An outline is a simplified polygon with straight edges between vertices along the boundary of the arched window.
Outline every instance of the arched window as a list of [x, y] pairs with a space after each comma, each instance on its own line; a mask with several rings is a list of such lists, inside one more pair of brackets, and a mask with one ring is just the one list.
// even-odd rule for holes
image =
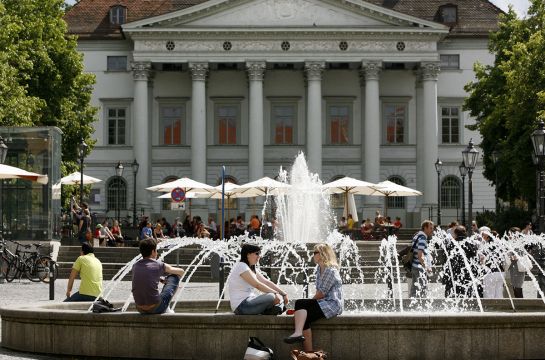
[[124, 24], [126, 21], [126, 7], [119, 5], [115, 5], [117, 6], [112, 6], [110, 9], [110, 22], [111, 24], [120, 25]]
[[[226, 196], [224, 206], [226, 210], [228, 209], [232, 210], [233, 209], [237, 209], [238, 207], [238, 202], [236, 198], [230, 198]], [[231, 176], [227, 175], [225, 177], [225, 183], [229, 183], [238, 184], [238, 183], [237, 179]], [[222, 211], [221, 210], [221, 197], [218, 201], [218, 210]], [[221, 178], [217, 181], [217, 185], [221, 185]]]
[[127, 210], [127, 183], [123, 177], [115, 176], [110, 179], [107, 184], [107, 211], [115, 211], [119, 208], [121, 210]]
[[455, 176], [449, 175], [444, 178], [441, 182], [441, 206], [444, 208], [460, 208], [461, 185], [461, 181]]
[[[161, 199], [161, 209], [164, 210], [171, 210], [171, 204], [172, 200], [169, 198], [167, 199]], [[178, 179], [178, 177], [173, 176], [169, 176], [161, 183], [165, 183], [174, 181]]]
[[[339, 193], [341, 194], [332, 194], [330, 197], [330, 208], [337, 208], [344, 209], [345, 203], [345, 194]], [[332, 178], [330, 182], [332, 182], [340, 179], [344, 177], [345, 176], [336, 176]]]
[[[387, 199], [387, 204], [389, 209], [404, 209], [406, 205], [405, 197], [390, 197], [390, 195]], [[399, 185], [406, 186], [406, 182], [405, 181], [402, 177], [398, 176], [392, 176], [388, 178], [389, 181]]]

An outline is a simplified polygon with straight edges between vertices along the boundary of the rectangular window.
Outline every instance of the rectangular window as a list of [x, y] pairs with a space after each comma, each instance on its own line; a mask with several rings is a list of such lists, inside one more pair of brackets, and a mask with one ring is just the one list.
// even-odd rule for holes
[[328, 105], [327, 112], [327, 121], [328, 143], [333, 145], [348, 144], [350, 143], [351, 114], [351, 106], [348, 104], [334, 104]]
[[460, 68], [459, 59], [459, 55], [457, 54], [448, 54], [444, 55], [440, 55], [440, 64], [441, 70], [446, 70], [450, 69], [453, 70], [457, 70]]
[[127, 56], [107, 56], [107, 71], [127, 71]]
[[384, 104], [384, 114], [385, 142], [388, 144], [403, 144], [405, 139], [405, 127], [407, 107], [405, 104]]
[[272, 111], [271, 118], [273, 138], [273, 144], [295, 144], [295, 129], [297, 113], [297, 108], [295, 104], [276, 103], [278, 104], [272, 104]]
[[160, 141], [161, 145], [185, 145], [185, 107], [181, 105], [162, 105], [160, 108], [160, 118], [161, 134]]
[[441, 121], [442, 139], [442, 143], [447, 144], [455, 144], [459, 143], [460, 134], [459, 127], [460, 123], [459, 118], [459, 107], [441, 107]]
[[113, 145], [126, 145], [126, 132], [127, 112], [127, 108], [116, 108], [112, 107], [107, 109], [108, 135], [108, 144]]
[[238, 142], [238, 134], [240, 107], [238, 104], [217, 104], [215, 113], [217, 130], [217, 144], [222, 145], [236, 145]]

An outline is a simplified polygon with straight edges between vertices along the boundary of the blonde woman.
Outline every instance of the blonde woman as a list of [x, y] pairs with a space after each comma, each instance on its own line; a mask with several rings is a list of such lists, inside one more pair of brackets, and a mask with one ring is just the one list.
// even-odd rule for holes
[[313, 260], [316, 265], [316, 293], [312, 299], [300, 299], [295, 302], [295, 311], [294, 316], [295, 330], [290, 336], [285, 338], [284, 342], [291, 344], [299, 342], [303, 342], [304, 351], [313, 351], [312, 336], [310, 327], [310, 323], [322, 318], [328, 319], [341, 314], [343, 310], [343, 299], [342, 284], [337, 261], [335, 254], [330, 246], [326, 244], [318, 244], [314, 246]]

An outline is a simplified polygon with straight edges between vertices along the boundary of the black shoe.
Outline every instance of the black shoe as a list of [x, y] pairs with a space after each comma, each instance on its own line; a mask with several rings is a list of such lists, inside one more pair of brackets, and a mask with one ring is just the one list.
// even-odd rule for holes
[[293, 337], [287, 337], [283, 339], [284, 342], [288, 344], [292, 344], [300, 342], [304, 342], [305, 338], [304, 336], [297, 336]]

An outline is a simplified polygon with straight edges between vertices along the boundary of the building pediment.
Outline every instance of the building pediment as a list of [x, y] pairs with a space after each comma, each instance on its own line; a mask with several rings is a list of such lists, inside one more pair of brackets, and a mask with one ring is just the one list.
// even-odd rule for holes
[[322, 29], [326, 28], [367, 29], [410, 28], [426, 28], [426, 30], [449, 31], [445, 26], [391, 10], [360, 0], [212, 0], [189, 8], [150, 18], [126, 24], [122, 27], [126, 32], [139, 31], [152, 28], [156, 30], [193, 29], [219, 29], [249, 28], [284, 29], [295, 28]]

